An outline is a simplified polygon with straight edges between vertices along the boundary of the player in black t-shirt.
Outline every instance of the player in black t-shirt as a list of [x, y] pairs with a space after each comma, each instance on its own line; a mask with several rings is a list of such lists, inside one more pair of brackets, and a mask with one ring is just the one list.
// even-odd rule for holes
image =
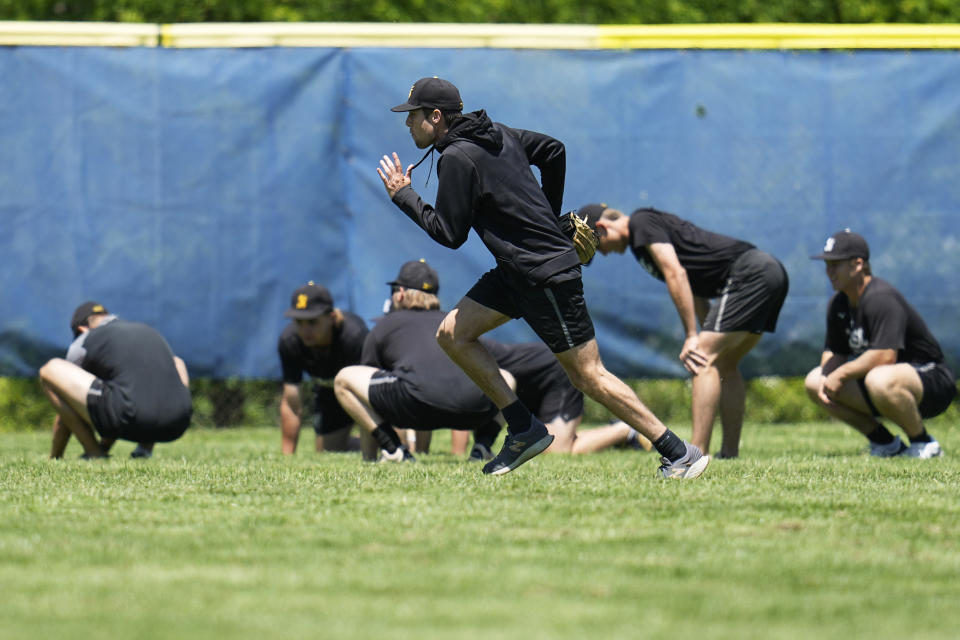
[[164, 338], [154, 329], [144, 324], [116, 319], [99, 303], [87, 302], [75, 309], [70, 325], [75, 337], [65, 359], [53, 358], [39, 370], [42, 385], [57, 413], [53, 428], [51, 458], [61, 458], [71, 435], [75, 435], [85, 450], [84, 456], [90, 458], [105, 457], [116, 439], [123, 439], [141, 443], [132, 457], [150, 457], [153, 442], [168, 442], [178, 439], [189, 426], [192, 413], [192, 403], [186, 366], [180, 358], [174, 356]]
[[[918, 313], [893, 286], [871, 274], [869, 246], [863, 238], [847, 229], [828, 238], [821, 254], [811, 258], [825, 260], [827, 276], [836, 292], [828, 306], [826, 339], [820, 366], [811, 371], [806, 378], [806, 389], [812, 400], [838, 419], [854, 427], [869, 439], [871, 456], [889, 457], [903, 454], [921, 459], [942, 456], [940, 444], [928, 434], [922, 420], [944, 412], [956, 395], [955, 377], [946, 365], [939, 345]], [[911, 441], [909, 447], [885, 428], [878, 418], [886, 418], [901, 427]]]
[[333, 391], [333, 379], [343, 367], [360, 363], [362, 347], [368, 331], [363, 320], [355, 314], [336, 308], [328, 288], [310, 282], [293, 292], [290, 308], [283, 314], [292, 320], [279, 337], [278, 348], [283, 377], [283, 386], [279, 410], [281, 423], [282, 451], [285, 455], [293, 454], [297, 446], [301, 426], [302, 406], [300, 385], [305, 373], [311, 376], [314, 386], [314, 407], [313, 416], [317, 451], [342, 451], [363, 449], [364, 457], [371, 458], [376, 454], [375, 443], [361, 432], [361, 440], [349, 437], [353, 420], [341, 407]]
[[788, 289], [788, 275], [779, 261], [747, 242], [705, 230], [677, 216], [650, 208], [640, 209], [629, 216], [602, 203], [583, 206], [577, 214], [598, 232], [598, 250], [605, 255], [610, 252], [623, 253], [628, 247], [646, 271], [665, 283], [680, 316], [686, 336], [679, 357], [685, 368], [693, 375], [692, 404], [692, 443], [708, 453], [715, 416], [719, 408], [723, 433], [720, 458], [738, 457], [745, 406], [745, 387], [738, 363], [760, 340], [762, 332], [773, 332]]
[[335, 377], [335, 392], [341, 404], [357, 423], [373, 435], [382, 450], [382, 461], [399, 461], [412, 459], [411, 454], [401, 443], [394, 427], [426, 431], [440, 428], [473, 429], [486, 425], [498, 416], [498, 409], [453, 361], [449, 359], [437, 343], [436, 332], [446, 313], [440, 310], [436, 293], [439, 287], [438, 275], [424, 260], [405, 263], [395, 280], [391, 282], [391, 311], [378, 321], [365, 340], [360, 365], [343, 368]]

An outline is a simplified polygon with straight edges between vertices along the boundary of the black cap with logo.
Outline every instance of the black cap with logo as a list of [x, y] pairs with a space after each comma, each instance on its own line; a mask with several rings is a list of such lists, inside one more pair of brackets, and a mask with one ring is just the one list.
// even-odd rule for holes
[[312, 319], [331, 312], [334, 308], [333, 299], [328, 289], [312, 282], [298, 288], [293, 294], [291, 300], [291, 307], [284, 312], [284, 316], [295, 319]]
[[851, 232], [849, 228], [834, 234], [826, 240], [821, 254], [811, 256], [811, 259], [830, 260], [842, 260], [856, 258], [862, 258], [869, 261], [870, 254], [868, 245], [865, 239], [858, 234]]
[[404, 264], [401, 268], [395, 280], [386, 284], [393, 286], [398, 286], [410, 289], [418, 290], [433, 294], [437, 294], [439, 287], [439, 280], [437, 272], [427, 264], [423, 258], [419, 260], [411, 261]]
[[458, 88], [446, 80], [435, 77], [429, 77], [418, 80], [412, 87], [406, 102], [390, 109], [395, 112], [405, 112], [423, 108], [439, 109], [443, 111], [462, 111], [463, 105]]
[[105, 315], [109, 313], [104, 306], [97, 302], [93, 301], [88, 301], [78, 306], [74, 312], [71, 320], [70, 327], [74, 337], [80, 336], [79, 326], [87, 326], [88, 318], [93, 315]]

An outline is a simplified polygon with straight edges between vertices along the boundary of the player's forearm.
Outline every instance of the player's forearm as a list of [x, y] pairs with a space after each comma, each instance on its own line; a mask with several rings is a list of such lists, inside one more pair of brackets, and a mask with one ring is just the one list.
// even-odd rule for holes
[[301, 424], [300, 407], [298, 406], [294, 407], [289, 401], [282, 400], [280, 406], [280, 416], [282, 440], [282, 452], [285, 454], [291, 454], [295, 453]]
[[451, 249], [455, 249], [461, 246], [466, 240], [469, 233], [469, 225], [455, 224], [456, 216], [448, 216], [444, 217], [438, 214], [438, 209], [426, 204], [414, 190], [408, 186], [398, 191], [392, 200], [404, 214], [425, 231], [436, 242]]
[[698, 332], [694, 297], [690, 288], [685, 272], [671, 272], [665, 274], [665, 280], [671, 297], [680, 317], [686, 337], [696, 336]]
[[868, 372], [878, 366], [893, 364], [896, 362], [896, 351], [889, 349], [869, 349], [856, 358], [837, 367], [834, 373], [839, 376], [843, 380], [860, 379], [866, 376]]

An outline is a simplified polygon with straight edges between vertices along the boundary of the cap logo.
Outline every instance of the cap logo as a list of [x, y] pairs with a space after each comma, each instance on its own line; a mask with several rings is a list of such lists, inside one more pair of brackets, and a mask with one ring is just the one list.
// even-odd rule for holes
[[412, 85], [410, 90], [408, 94], [408, 101], [412, 96], [412, 94], [415, 88], [415, 85], [416, 84]]
[[432, 287], [430, 283], [426, 282], [424, 282], [422, 286], [423, 290], [425, 291], [429, 291]]
[[102, 313], [105, 311], [104, 310], [103, 306], [98, 304], [92, 307], [92, 313]]
[[297, 298], [296, 307], [298, 309], [306, 309], [308, 305], [308, 296], [305, 294], [299, 294]]
[[835, 238], [831, 237], [826, 240], [823, 251], [826, 253], [832, 252], [835, 244]]

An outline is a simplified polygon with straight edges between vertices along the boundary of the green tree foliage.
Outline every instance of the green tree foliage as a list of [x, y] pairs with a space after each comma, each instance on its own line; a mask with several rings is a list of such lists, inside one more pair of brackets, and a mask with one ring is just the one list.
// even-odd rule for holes
[[440, 3], [423, 0], [372, 0], [361, 3], [347, 0], [117, 0], [0, 0], [0, 20], [44, 20], [145, 22], [150, 23], [295, 21], [513, 23], [611, 24], [755, 23], [780, 22], [817, 23], [947, 23], [960, 21], [960, 3], [947, 0], [598, 0], [589, 3], [576, 0], [477, 0], [467, 3]]

